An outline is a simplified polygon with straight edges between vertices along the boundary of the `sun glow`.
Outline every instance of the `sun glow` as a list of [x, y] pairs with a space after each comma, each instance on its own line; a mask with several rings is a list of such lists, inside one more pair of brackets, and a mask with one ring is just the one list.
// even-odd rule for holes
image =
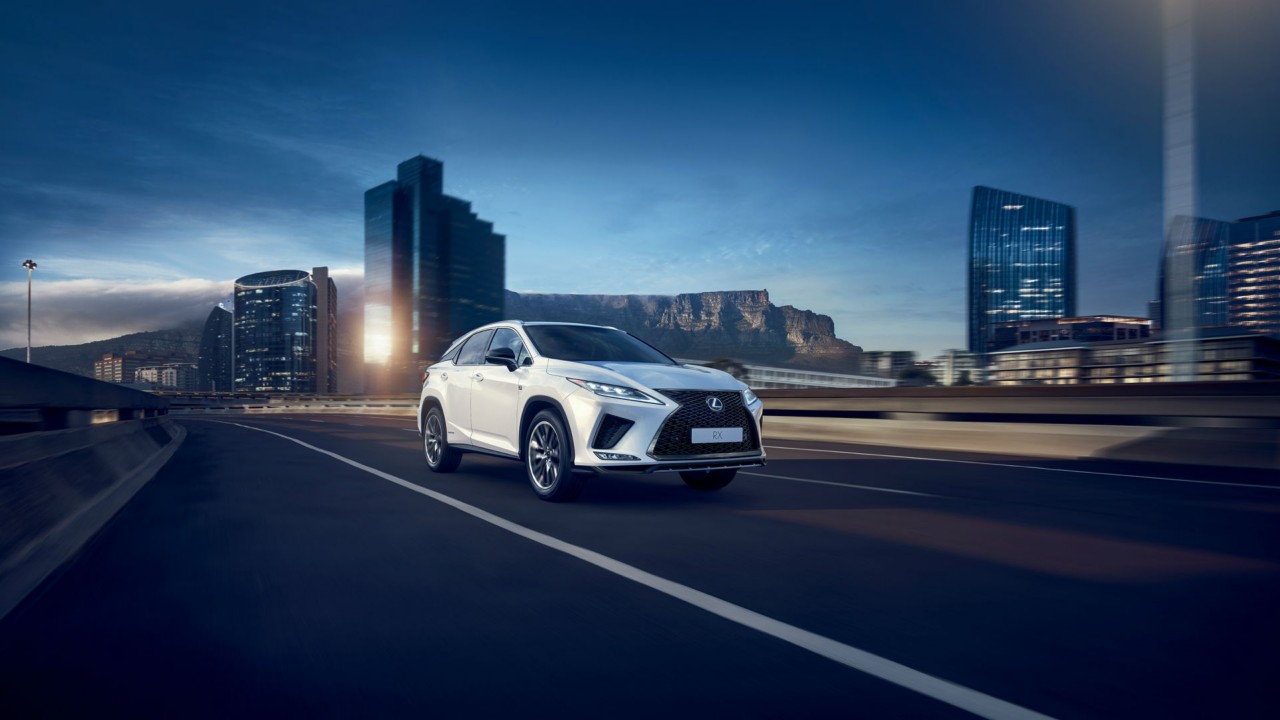
[[368, 304], [366, 308], [365, 319], [364, 362], [384, 365], [388, 363], [392, 350], [390, 308], [382, 305]]

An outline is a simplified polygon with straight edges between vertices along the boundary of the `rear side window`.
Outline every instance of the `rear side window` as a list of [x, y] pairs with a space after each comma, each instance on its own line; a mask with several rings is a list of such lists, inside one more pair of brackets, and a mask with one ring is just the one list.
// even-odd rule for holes
[[456, 361], [457, 357], [463, 343], [459, 340], [454, 342], [444, 354], [440, 358], [437, 362]]
[[484, 363], [484, 354], [494, 330], [485, 330], [470, 337], [463, 345], [456, 361], [456, 365], [478, 365]]

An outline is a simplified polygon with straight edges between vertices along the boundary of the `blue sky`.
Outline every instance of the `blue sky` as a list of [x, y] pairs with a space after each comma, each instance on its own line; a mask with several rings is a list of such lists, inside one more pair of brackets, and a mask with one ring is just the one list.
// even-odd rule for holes
[[[1153, 294], [1161, 227], [1161, 4], [1147, 0], [820, 2], [126, 3], [11, 2], [0, 11], [0, 247], [12, 271], [0, 276], [0, 347], [25, 342], [24, 257], [38, 260], [35, 344], [78, 342], [202, 317], [235, 277], [264, 269], [334, 267], [343, 300], [358, 296], [363, 247], [362, 192], [394, 176], [395, 164], [420, 152], [444, 160], [446, 192], [467, 199], [508, 238], [507, 286], [516, 291], [652, 294], [767, 287], [775, 301], [832, 315], [839, 335], [868, 349], [913, 349], [927, 356], [964, 343], [966, 226], [971, 186], [983, 184], [1073, 204], [1079, 213], [1079, 311], [1142, 314]], [[1201, 215], [1228, 219], [1280, 209], [1280, 53], [1270, 30], [1280, 26], [1280, 4], [1263, 0], [1214, 0], [1198, 13], [1197, 60]]]

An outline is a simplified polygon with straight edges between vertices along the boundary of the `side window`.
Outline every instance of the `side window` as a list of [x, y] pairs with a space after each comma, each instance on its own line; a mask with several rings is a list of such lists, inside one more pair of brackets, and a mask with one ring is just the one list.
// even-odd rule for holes
[[523, 365], [526, 359], [529, 355], [519, 335], [514, 330], [507, 328], [500, 328], [496, 330], [492, 343], [490, 346], [490, 350], [503, 347], [511, 349], [518, 365]]
[[459, 365], [476, 365], [483, 364], [485, 351], [494, 330], [485, 330], [474, 335], [462, 346], [455, 364]]
[[455, 363], [462, 345], [460, 340], [453, 343], [440, 358], [438, 362], [454, 361]]

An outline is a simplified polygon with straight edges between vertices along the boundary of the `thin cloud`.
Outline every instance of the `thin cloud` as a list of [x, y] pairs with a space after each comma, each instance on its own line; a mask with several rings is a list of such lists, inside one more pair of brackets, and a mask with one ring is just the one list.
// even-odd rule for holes
[[[171, 328], [203, 319], [218, 302], [225, 299], [232, 289], [232, 280], [182, 279], [184, 280], [120, 283], [103, 280], [37, 280], [33, 288], [32, 341], [34, 346], [77, 344], [143, 331]], [[26, 342], [26, 282], [0, 283], [0, 348], [23, 347]]]

